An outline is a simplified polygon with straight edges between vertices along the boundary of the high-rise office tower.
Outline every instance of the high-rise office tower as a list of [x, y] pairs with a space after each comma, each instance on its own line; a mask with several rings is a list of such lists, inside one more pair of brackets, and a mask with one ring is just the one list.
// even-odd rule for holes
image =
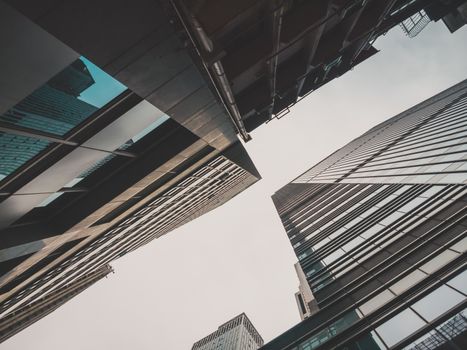
[[[108, 273], [109, 263], [224, 203], [260, 179], [258, 172], [236, 135], [235, 127], [209, 79], [200, 70], [197, 60], [158, 1], [120, 1], [51, 3], [38, 7], [36, 1], [11, 2], [11, 6], [0, 0], [0, 118], [0, 343], [52, 311]], [[102, 19], [111, 7], [112, 14]]]
[[273, 194], [273, 200], [318, 306], [319, 311], [264, 346], [263, 350], [361, 349], [465, 349], [467, 345], [467, 274], [466, 270], [467, 230], [467, 80], [378, 125], [340, 149]]
[[218, 327], [216, 331], [198, 341], [192, 346], [192, 350], [253, 350], [257, 349], [263, 345], [263, 340], [244, 312]]

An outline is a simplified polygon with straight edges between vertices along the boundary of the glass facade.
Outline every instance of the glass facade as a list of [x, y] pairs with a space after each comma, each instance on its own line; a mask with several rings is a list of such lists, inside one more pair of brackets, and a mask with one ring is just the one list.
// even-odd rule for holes
[[19, 126], [23, 128], [44, 132], [56, 135], [63, 136], [109, 102], [126, 90], [126, 87], [82, 56], [75, 61], [0, 117], [0, 121]]
[[[51, 135], [59, 138], [64, 136], [70, 131], [93, 115], [97, 111], [125, 91], [126, 87], [106, 73], [84, 57], [80, 57], [59, 73], [16, 105], [0, 116], [0, 121], [7, 127], [12, 127], [11, 133], [0, 132], [0, 180], [11, 174], [27, 161], [40, 154], [50, 143], [43, 135]], [[16, 129], [22, 130], [23, 134], [15, 134]], [[24, 136], [24, 132], [35, 136]]]
[[[22, 308], [25, 296], [30, 299], [52, 292], [58, 288], [77, 279], [81, 276], [126, 254], [216, 207], [229, 199], [235, 194], [257, 181], [250, 173], [223, 155], [219, 155], [185, 176], [179, 181], [173, 184], [167, 189], [153, 196], [137, 210], [127, 215], [125, 219], [114, 225], [97, 238], [91, 241], [63, 262], [49, 271], [34, 283], [29, 285], [5, 303], [0, 306], [0, 318]], [[262, 343], [261, 337], [254, 334], [247, 337], [251, 330], [248, 325], [245, 334], [241, 332], [241, 337], [237, 339], [235, 344], [245, 344], [247, 350], [258, 348]], [[115, 207], [115, 213], [109, 212], [110, 217], [115, 217], [129, 209], [127, 203], [134, 203], [130, 199], [120, 203], [124, 211], [119, 207]], [[112, 220], [103, 217], [101, 222], [96, 222], [95, 227]], [[140, 199], [137, 193], [136, 198]]]
[[0, 132], [0, 181], [17, 170], [20, 167], [43, 151], [46, 147], [50, 145], [50, 142], [36, 138], [13, 134], [10, 133]]
[[[37, 186], [33, 189], [24, 190], [25, 194], [32, 193], [51, 193], [45, 200], [37, 202], [33, 207], [40, 208], [48, 205], [60, 197], [71, 188], [79, 188], [87, 190], [100, 180], [88, 182], [83, 186], [82, 180], [89, 178], [98, 170], [109, 164], [113, 161], [121, 165], [135, 157], [140, 150], [132, 153], [136, 146], [167, 121], [169, 117], [151, 104], [143, 100], [130, 109], [85, 142], [71, 150], [69, 154], [65, 156], [49, 168], [48, 173], [53, 174], [55, 179], [52, 186]], [[0, 137], [0, 156], [3, 161], [0, 167], [1, 180], [11, 174], [28, 161], [42, 152], [50, 144], [60, 144], [60, 140], [54, 143], [41, 139], [41, 134], [36, 138], [7, 133], [2, 133]], [[39, 177], [48, 178], [48, 174], [44, 173]]]
[[[106, 148], [113, 151], [122, 151], [131, 150], [132, 146], [134, 145], [144, 138], [148, 134], [156, 129], [169, 119], [168, 115], [162, 114], [163, 115], [153, 117], [156, 120], [147, 125], [148, 122], [136, 129], [136, 133], [127, 140], [120, 145], [118, 145], [118, 142], [111, 148], [109, 144], [105, 145], [101, 145], [102, 148]], [[77, 186], [83, 180], [92, 174], [97, 170], [112, 160], [119, 156], [113, 153], [110, 153], [90, 166], [82, 172], [76, 177], [68, 183], [62, 186], [66, 188], [71, 188]], [[156, 108], [151, 106], [152, 112], [156, 115], [160, 113]], [[134, 115], [131, 113], [131, 117], [137, 117], [140, 115]], [[113, 147], [117, 147], [114, 150]], [[141, 130], [142, 126], [144, 128]]]
[[[164, 14], [164, 6], [151, 1], [132, 6], [123, 3], [111, 8], [113, 15], [102, 21], [102, 14], [108, 12], [108, 6], [100, 5], [99, 11], [91, 11], [84, 3], [60, 6], [60, 14], [44, 24], [28, 10], [33, 3], [0, 2], [1, 22], [5, 27], [2, 38], [8, 49], [2, 53], [2, 77], [0, 103], [0, 227], [2, 239], [0, 245], [0, 318], [10, 323], [0, 322], [0, 343], [55, 308], [51, 305], [40, 313], [44, 298], [56, 299], [64, 287], [83, 282], [82, 278], [100, 270], [105, 261], [110, 262], [221, 205], [259, 180], [260, 176], [238, 139], [226, 109], [207, 76], [199, 70], [199, 64]], [[126, 30], [119, 19], [128, 18], [142, 22]], [[87, 31], [79, 31], [83, 24], [90, 25]], [[17, 315], [31, 315], [27, 322]], [[85, 54], [92, 62], [79, 54]]]
[[274, 194], [273, 201], [319, 308], [318, 312], [265, 346], [264, 350], [303, 350], [336, 348], [340, 350], [387, 349], [463, 349], [467, 347], [464, 309], [467, 304], [467, 273], [466, 269], [467, 238], [467, 174], [464, 168], [467, 160], [467, 82], [463, 82], [375, 127], [313, 167]]
[[410, 110], [392, 118], [376, 127], [344, 147], [316, 166], [293, 181], [297, 183], [318, 182], [331, 183], [336, 181], [350, 183], [465, 183], [467, 179], [467, 98], [464, 90], [460, 89], [451, 93], [427, 107], [422, 104]]

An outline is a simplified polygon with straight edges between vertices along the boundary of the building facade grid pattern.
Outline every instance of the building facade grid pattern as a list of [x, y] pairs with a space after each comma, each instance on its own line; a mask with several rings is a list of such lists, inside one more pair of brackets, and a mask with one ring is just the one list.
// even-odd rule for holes
[[[319, 307], [318, 312], [264, 347], [265, 350], [304, 350], [336, 348], [340, 350], [375, 349], [417, 349], [437, 343], [444, 349], [460, 349], [467, 344], [465, 323], [461, 322], [467, 303], [467, 184], [467, 173], [464, 168], [467, 158], [467, 80], [377, 126], [330, 156], [275, 193], [273, 199], [289, 239]], [[453, 331], [447, 331], [454, 322], [458, 325]]]

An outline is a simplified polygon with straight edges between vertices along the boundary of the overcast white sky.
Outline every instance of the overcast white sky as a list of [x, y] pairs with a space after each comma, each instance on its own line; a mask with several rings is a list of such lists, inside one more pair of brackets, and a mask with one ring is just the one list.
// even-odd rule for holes
[[222, 323], [244, 311], [267, 342], [300, 321], [294, 298], [298, 283], [293, 266], [296, 259], [270, 198], [275, 191], [337, 149], [375, 125], [467, 77], [467, 26], [451, 35], [441, 22], [431, 24], [416, 38], [408, 39], [398, 27], [376, 41], [376, 47], [382, 51], [343, 76], [323, 87], [295, 106], [287, 116], [257, 129], [246, 148], [262, 175], [262, 180], [223, 206], [180, 228], [113, 263], [116, 273], [99, 282], [50, 315], [3, 343], [0, 348], [10, 350], [77, 350], [90, 349], [109, 350], [190, 349], [193, 343], [213, 331]]

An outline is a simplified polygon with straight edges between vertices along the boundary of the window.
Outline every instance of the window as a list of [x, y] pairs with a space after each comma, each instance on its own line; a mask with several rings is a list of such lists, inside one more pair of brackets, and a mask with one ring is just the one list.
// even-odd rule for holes
[[387, 350], [386, 346], [382, 342], [378, 335], [373, 331], [369, 332], [371, 333], [366, 334], [353, 343], [348, 343], [343, 346], [338, 348], [338, 350]]
[[328, 265], [335, 261], [339, 258], [344, 255], [345, 252], [341, 249], [339, 249], [333, 252], [328, 256], [322, 260], [326, 265]]
[[428, 321], [432, 321], [439, 316], [465, 299], [462, 295], [446, 285], [441, 286], [420, 300], [416, 302], [411, 307], [420, 314], [424, 318]]
[[417, 330], [425, 325], [425, 322], [410, 309], [406, 309], [401, 312], [378, 327], [376, 329], [377, 332], [388, 346], [392, 346], [416, 331]]
[[298, 347], [299, 350], [311, 350], [316, 348], [344, 330], [359, 320], [359, 318], [356, 312], [353, 310], [346, 313], [340, 318], [329, 326], [322, 330], [317, 333], [317, 334], [301, 343]]
[[441, 253], [420, 267], [420, 271], [421, 270], [429, 274], [439, 269], [440, 267], [445, 265], [450, 261], [454, 259], [458, 256], [458, 254], [450, 250], [446, 250]]
[[398, 295], [400, 294], [414, 285], [426, 277], [426, 274], [419, 270], [414, 270], [406, 276], [402, 278], [402, 279], [395, 283], [390, 287], [391, 290]]
[[380, 307], [380, 306], [385, 304], [390, 300], [394, 298], [394, 295], [388, 290], [384, 290], [363, 304], [359, 307], [360, 311], [365, 315], [369, 314], [370, 313]]
[[448, 282], [446, 283], [450, 286], [467, 295], [467, 270], [466, 270], [455, 277]]

